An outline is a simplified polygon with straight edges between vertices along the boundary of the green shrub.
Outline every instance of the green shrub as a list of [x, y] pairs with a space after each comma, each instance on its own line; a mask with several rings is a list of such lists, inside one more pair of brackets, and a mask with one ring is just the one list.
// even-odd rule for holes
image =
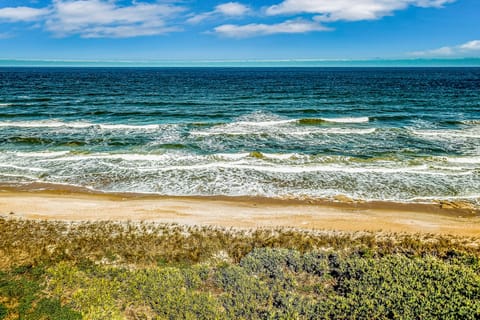
[[5, 319], [8, 314], [8, 310], [6, 306], [5, 305], [0, 303], [0, 320], [3, 319]]
[[426, 235], [317, 232], [286, 230], [226, 230], [207, 227], [184, 227], [173, 225], [100, 222], [71, 224], [56, 222], [14, 220], [0, 218], [0, 318], [27, 319], [197, 319], [480, 319], [480, 249], [477, 238]]

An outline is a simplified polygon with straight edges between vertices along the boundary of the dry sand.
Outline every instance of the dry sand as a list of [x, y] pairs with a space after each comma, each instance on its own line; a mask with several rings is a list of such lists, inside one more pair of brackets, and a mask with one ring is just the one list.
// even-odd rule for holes
[[346, 231], [376, 231], [448, 234], [470, 236], [480, 236], [480, 217], [478, 213], [465, 210], [445, 210], [433, 205], [410, 205], [390, 203], [336, 203], [277, 200], [257, 198], [173, 197], [148, 196], [113, 194], [95, 194], [72, 192], [39, 191], [35, 192], [4, 190], [0, 193], [0, 216], [71, 221], [96, 221], [101, 220], [124, 221], [151, 221], [165, 223], [174, 223], [190, 225], [210, 225], [226, 227], [252, 228], [259, 227], [290, 227], [308, 229], [322, 229]]

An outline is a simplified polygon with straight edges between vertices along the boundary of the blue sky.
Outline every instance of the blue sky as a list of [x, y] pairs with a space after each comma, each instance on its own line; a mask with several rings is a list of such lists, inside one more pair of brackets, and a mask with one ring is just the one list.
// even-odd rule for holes
[[122, 60], [201, 59], [362, 59], [382, 58], [387, 59], [480, 57], [480, 0], [279, 0], [257, 1], [246, 0], [232, 1], [190, 0], [0, 0], [0, 59], [58, 59], [89, 60], [118, 59]]

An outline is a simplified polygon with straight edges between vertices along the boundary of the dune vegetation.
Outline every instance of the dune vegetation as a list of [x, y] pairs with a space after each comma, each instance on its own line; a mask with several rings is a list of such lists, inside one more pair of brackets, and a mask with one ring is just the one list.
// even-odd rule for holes
[[353, 233], [313, 230], [266, 229], [246, 230], [130, 222], [88, 222], [76, 223], [0, 218], [0, 319], [478, 319], [480, 315], [480, 239], [428, 234], [396, 234], [360, 232]]

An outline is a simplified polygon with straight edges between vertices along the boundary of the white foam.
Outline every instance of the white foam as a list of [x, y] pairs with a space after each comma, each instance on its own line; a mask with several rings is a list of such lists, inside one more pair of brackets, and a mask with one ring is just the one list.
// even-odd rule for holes
[[288, 160], [288, 159], [304, 157], [304, 156], [297, 153], [287, 153], [283, 154], [275, 153], [262, 153], [265, 158], [269, 159]]
[[452, 130], [412, 130], [413, 133], [417, 135], [433, 137], [455, 138], [480, 138], [480, 133], [475, 131], [470, 131], [464, 130], [466, 131]]
[[304, 135], [325, 134], [340, 134], [338, 135], [347, 134], [370, 134], [376, 132], [376, 128], [368, 128], [362, 129], [358, 128], [322, 128], [324, 129], [311, 130], [299, 131], [289, 132], [286, 134], [293, 135]]
[[32, 176], [28, 175], [14, 174], [4, 173], [0, 173], [0, 176], [16, 178], [24, 178], [35, 181], [37, 180], [37, 177]]
[[[162, 154], [109, 154], [105, 153], [84, 155], [77, 155], [62, 157], [61, 156], [68, 154], [68, 151], [62, 151], [58, 152], [54, 152], [36, 153], [32, 152], [20, 153], [14, 153], [17, 155], [23, 157], [35, 157], [52, 158], [39, 161], [44, 162], [67, 161], [76, 161], [98, 159], [118, 159], [128, 161], [180, 161], [209, 161], [221, 159], [231, 161], [247, 160], [252, 158], [250, 153], [220, 153], [209, 155], [194, 155], [170, 153]], [[306, 157], [296, 153], [277, 154], [271, 153], [262, 153], [262, 160], [266, 159], [287, 160], [293, 157]]]
[[233, 163], [221, 162], [212, 163], [189, 165], [168, 166], [153, 168], [138, 168], [139, 171], [146, 172], [159, 172], [164, 171], [187, 170], [189, 171], [194, 170], [208, 169], [215, 168], [251, 170], [261, 172], [292, 174], [319, 172], [331, 172], [354, 173], [410, 173], [430, 175], [438, 175], [445, 176], [449, 174], [441, 172], [428, 171], [428, 166], [424, 165], [412, 167], [396, 168], [379, 168], [357, 167], [350, 167], [334, 165], [290, 166], [278, 165], [280, 166], [253, 165], [247, 164], [244, 162], [235, 162]]
[[249, 153], [219, 153], [212, 156], [222, 158], [229, 160], [239, 160], [245, 158], [246, 158], [251, 154]]
[[467, 120], [461, 121], [463, 124], [474, 125], [480, 124], [480, 119], [476, 120]]
[[[426, 200], [476, 200], [480, 200], [480, 193], [478, 194], [467, 195], [457, 196], [446, 196], [442, 197], [436, 196], [414, 197], [415, 198], [406, 199], [405, 201], [409, 202], [414, 201], [421, 200], [419, 201]], [[391, 199], [394, 200], [396, 199]]]
[[56, 128], [63, 127], [82, 128], [86, 128], [92, 126], [93, 124], [81, 122], [67, 122], [53, 121], [46, 120], [48, 121], [33, 121], [11, 122], [0, 122], [0, 127], [11, 127], [34, 128]]
[[[248, 126], [273, 127], [288, 124], [296, 124], [297, 122], [306, 119], [279, 119], [276, 117], [265, 115], [260, 114], [256, 114], [251, 117], [243, 117], [247, 119], [236, 121], [228, 124], [225, 126], [234, 127], [250, 127]], [[369, 123], [369, 117], [345, 117], [341, 118], [319, 118], [325, 122], [340, 123]]]
[[129, 161], [161, 161], [167, 158], [173, 158], [174, 156], [173, 154], [167, 155], [168, 154], [163, 155], [147, 154], [92, 154], [90, 155], [74, 155], [74, 156], [49, 159], [42, 160], [43, 162], [66, 161], [78, 161], [82, 160], [103, 159], [117, 159]]
[[369, 122], [369, 117], [346, 117], [342, 118], [320, 118], [323, 120], [328, 122], [341, 123], [365, 123]]
[[65, 122], [53, 120], [41, 120], [37, 121], [26, 121], [12, 122], [8, 121], [4, 122], [0, 122], [0, 127], [10, 127], [33, 128], [63, 128], [61, 127], [70, 128], [96, 128], [112, 130], [132, 129], [133, 130], [146, 130], [159, 129], [160, 126], [158, 124], [138, 125], [116, 124], [99, 124], [87, 122]]
[[138, 129], [151, 130], [158, 129], [161, 127], [157, 124], [143, 125], [135, 125], [117, 124], [99, 124], [98, 126], [103, 129], [125, 129], [140, 130]]
[[7, 164], [0, 164], [0, 167], [3, 168], [10, 168], [20, 170], [24, 170], [38, 172], [42, 172], [47, 171], [46, 169], [31, 167], [23, 167], [15, 165]]
[[45, 151], [43, 152], [17, 152], [13, 153], [17, 156], [22, 157], [39, 157], [44, 158], [57, 157], [65, 155], [70, 153], [70, 151]]
[[313, 130], [299, 130], [295, 131], [289, 130], [263, 131], [241, 130], [231, 130], [228, 128], [224, 128], [220, 129], [216, 129], [204, 131], [194, 131], [190, 132], [191, 135], [198, 136], [205, 136], [228, 135], [262, 135], [266, 134], [273, 135], [281, 135], [300, 136], [320, 134], [340, 134], [338, 135], [347, 134], [370, 134], [375, 132], [377, 128], [325, 128]]
[[447, 157], [446, 160], [447, 162], [456, 163], [475, 164], [480, 164], [480, 156], [473, 156], [471, 157], [454, 157], [456, 158], [451, 157]]
[[[304, 157], [304, 155], [301, 155], [297, 153], [263, 153], [262, 151], [261, 155], [260, 160], [269, 159], [282, 160], [286, 160], [291, 159], [295, 157]], [[252, 157], [252, 152], [248, 152], [250, 153], [222, 153], [211, 155], [214, 157], [216, 157], [228, 160], [232, 160], [251, 159]]]
[[0, 109], [2, 107], [6, 107], [11, 106], [11, 103], [0, 103]]
[[231, 123], [228, 125], [235, 126], [260, 126], [265, 127], [283, 125], [281, 124], [295, 123], [296, 121], [297, 120], [293, 120], [289, 119], [290, 120], [285, 120], [265, 121], [240, 121]]

